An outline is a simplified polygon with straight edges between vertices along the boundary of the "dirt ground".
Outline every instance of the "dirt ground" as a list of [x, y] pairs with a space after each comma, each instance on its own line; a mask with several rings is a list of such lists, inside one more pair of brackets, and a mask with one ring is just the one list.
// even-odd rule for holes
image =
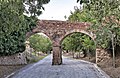
[[[98, 66], [112, 78], [120, 78], [120, 57], [117, 57], [116, 60], [116, 67], [115, 69], [112, 65], [112, 58], [110, 58], [110, 59], [103, 62], [98, 63]], [[95, 57], [92, 57], [90, 60], [87, 56], [86, 58], [80, 58], [78, 59], [89, 61], [95, 63]], [[67, 53], [68, 54], [62, 54], [65, 56], [72, 58], [72, 55]]]
[[[7, 65], [4, 66], [0, 65], [0, 78], [5, 78], [9, 75], [24, 67], [25, 66], [27, 65], [15, 65], [11, 66], [13, 65], [9, 66], [8, 65], [6, 66]], [[29, 60], [27, 66], [29, 63], [29, 65], [38, 61], [42, 59], [48, 55], [44, 54], [40, 54], [39, 57], [34, 55], [28, 56], [30, 57], [26, 60]]]
[[98, 64], [100, 68], [101, 67], [108, 75], [110, 75], [111, 78], [120, 78], [120, 57], [118, 58], [116, 58], [116, 65], [115, 69], [112, 65], [112, 58], [107, 61], [102, 62]]
[[8, 76], [7, 75], [11, 74], [12, 72], [16, 72], [15, 71], [20, 69], [21, 68], [25, 66], [26, 65], [20, 65], [16, 66], [0, 66], [0, 78], [4, 78]]

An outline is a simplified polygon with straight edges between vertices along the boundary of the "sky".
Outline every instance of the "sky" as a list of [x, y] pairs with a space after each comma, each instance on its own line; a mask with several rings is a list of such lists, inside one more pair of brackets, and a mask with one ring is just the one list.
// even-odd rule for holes
[[74, 11], [74, 6], [79, 6], [80, 4], [76, 2], [78, 0], [50, 0], [50, 2], [49, 3], [44, 5], [45, 9], [45, 11], [43, 11], [43, 14], [39, 16], [39, 19], [48, 20], [64, 20], [62, 21], [66, 20], [64, 17], [66, 14], [67, 18], [70, 14], [70, 11]]

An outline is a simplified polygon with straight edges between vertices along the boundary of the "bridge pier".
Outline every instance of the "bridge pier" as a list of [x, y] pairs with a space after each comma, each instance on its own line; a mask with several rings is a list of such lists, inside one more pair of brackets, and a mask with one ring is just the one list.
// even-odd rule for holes
[[61, 65], [62, 63], [62, 53], [61, 46], [53, 46], [53, 54], [52, 65]]

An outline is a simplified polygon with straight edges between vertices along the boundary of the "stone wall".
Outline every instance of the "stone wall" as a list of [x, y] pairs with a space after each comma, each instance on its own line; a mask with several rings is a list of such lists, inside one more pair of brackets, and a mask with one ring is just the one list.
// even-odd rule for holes
[[25, 59], [25, 54], [23, 53], [17, 53], [19, 54], [15, 54], [10, 56], [4, 56], [0, 57], [0, 65], [18, 65], [27, 64], [26, 57]]
[[111, 54], [107, 54], [109, 53], [105, 50], [103, 49], [96, 49], [96, 54], [97, 54], [96, 58], [96, 62], [97, 64], [104, 61], [109, 60], [111, 58], [110, 55]]

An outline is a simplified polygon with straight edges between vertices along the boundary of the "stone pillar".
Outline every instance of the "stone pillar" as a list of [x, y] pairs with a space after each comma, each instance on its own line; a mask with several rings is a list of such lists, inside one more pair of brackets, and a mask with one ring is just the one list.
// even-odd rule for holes
[[98, 64], [105, 61], [109, 60], [111, 58], [110, 55], [111, 54], [107, 54], [109, 53], [105, 50], [103, 49], [96, 48], [96, 64]]
[[61, 65], [62, 63], [62, 53], [61, 46], [57, 45], [54, 45], [53, 48], [53, 54], [52, 65]]

